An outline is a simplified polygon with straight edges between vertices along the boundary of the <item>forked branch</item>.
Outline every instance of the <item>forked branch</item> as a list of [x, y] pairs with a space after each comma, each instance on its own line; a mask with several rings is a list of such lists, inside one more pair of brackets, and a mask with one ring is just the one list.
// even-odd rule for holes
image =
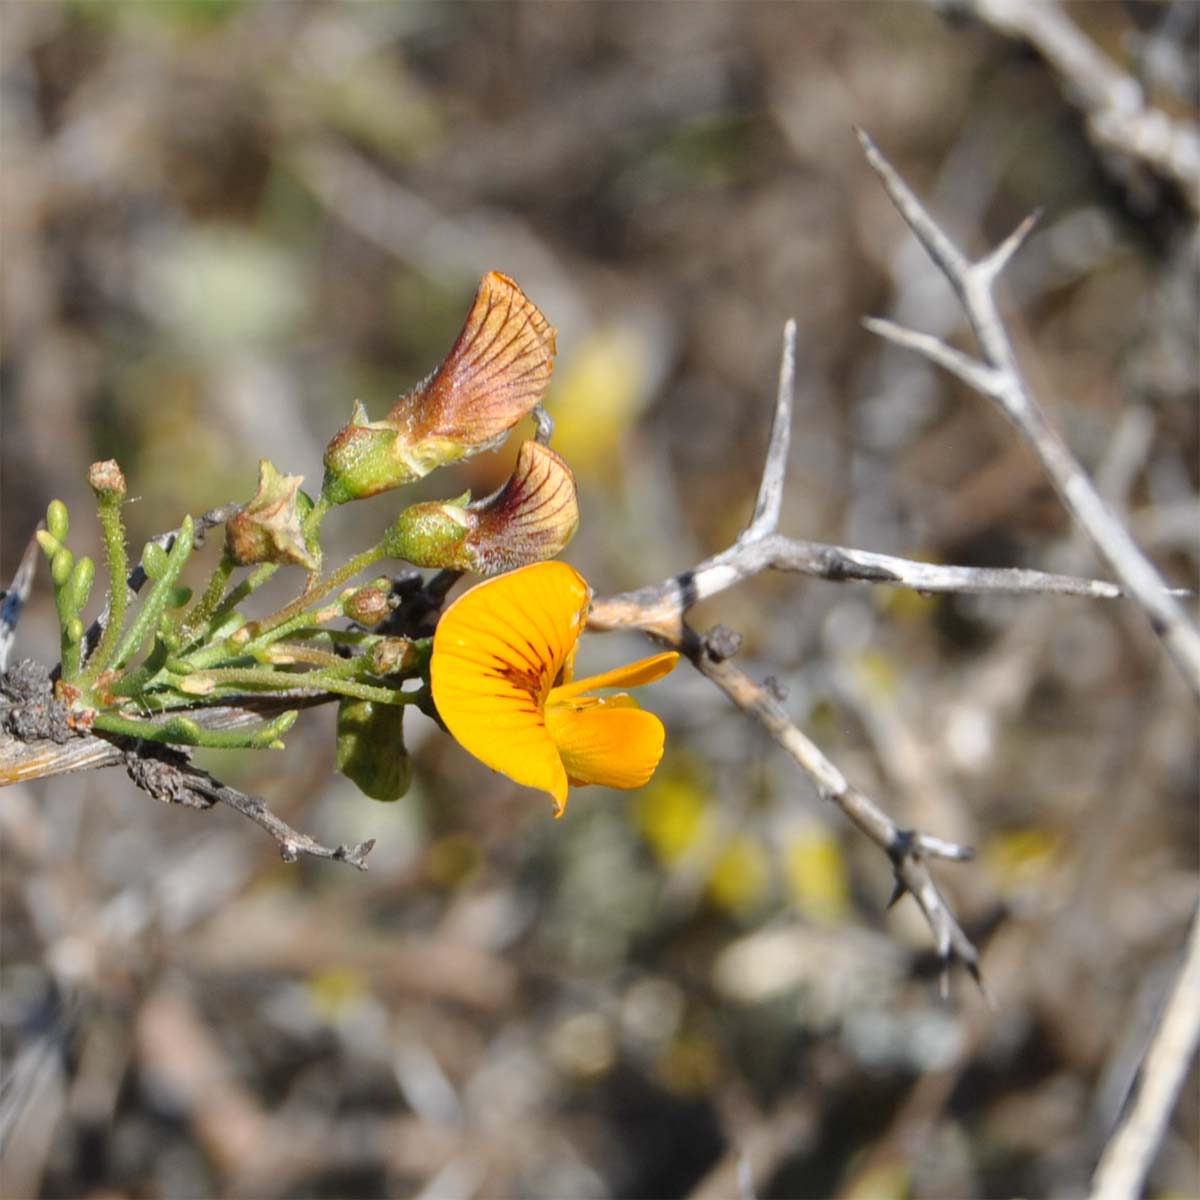
[[868, 161], [879, 176], [894, 205], [958, 295], [981, 349], [981, 361], [967, 356], [938, 340], [882, 320], [869, 320], [866, 327], [888, 340], [926, 356], [996, 403], [1036, 453], [1061, 499], [1135, 602], [1142, 610], [1195, 697], [1200, 700], [1200, 634], [1121, 520], [1109, 508], [1057, 430], [1050, 423], [1025, 381], [994, 297], [995, 282], [1032, 227], [1031, 216], [996, 250], [973, 262], [960, 252], [864, 131], [858, 133]]
[[[786, 324], [778, 393], [764, 469], [751, 522], [730, 549], [658, 585], [595, 601], [589, 618], [590, 629], [642, 629], [679, 650], [745, 714], [763, 727], [808, 776], [818, 794], [836, 807], [889, 857], [896, 878], [892, 903], [911, 892], [931, 928], [943, 967], [958, 959], [982, 987], [977, 952], [933, 880], [926, 860], [966, 861], [973, 857], [971, 849], [898, 825], [871, 799], [850, 785], [838, 767], [793, 723], [779, 699], [729, 661], [741, 645], [739, 636], [721, 627], [702, 638], [684, 622], [687, 611], [702, 599], [768, 569], [794, 570], [831, 580], [897, 583], [927, 590], [1066, 590], [1045, 581], [1064, 577], [1015, 578], [1036, 573], [975, 572], [968, 568], [943, 568], [837, 547], [791, 541], [777, 534], [795, 396], [795, 324]], [[1087, 595], [1108, 595], [1104, 585], [1072, 579], [1069, 584]], [[948, 972], [942, 971], [943, 990], [948, 984]]]

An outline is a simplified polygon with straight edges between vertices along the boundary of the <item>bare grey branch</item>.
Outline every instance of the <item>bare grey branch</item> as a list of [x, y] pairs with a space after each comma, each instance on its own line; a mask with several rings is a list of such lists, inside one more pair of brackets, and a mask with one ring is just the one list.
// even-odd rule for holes
[[746, 541], [778, 530], [786, 472], [795, 398], [795, 361], [796, 321], [790, 318], [785, 324], [776, 405], [769, 438], [768, 449], [752, 519], [743, 536]]
[[1033, 396], [1017, 364], [1014, 351], [994, 299], [995, 264], [1011, 257], [1010, 243], [1019, 243], [1028, 221], [998, 251], [974, 264], [965, 258], [940, 229], [867, 134], [858, 132], [868, 159], [900, 213], [956, 291], [979, 342], [983, 361], [977, 364], [939, 340], [875, 322], [870, 326], [876, 332], [928, 356], [995, 401], [1037, 454], [1063, 502], [1144, 613], [1195, 696], [1200, 700], [1200, 634], [1171, 594], [1159, 574], [1135, 542], [1123, 522], [1112, 512]]
[[1196, 913], [1183, 962], [1170, 997], [1145, 1055], [1137, 1095], [1114, 1137], [1106, 1148], [1094, 1176], [1091, 1200], [1132, 1200], [1142, 1194], [1144, 1181], [1162, 1139], [1181, 1086], [1200, 1040], [1200, 912]]

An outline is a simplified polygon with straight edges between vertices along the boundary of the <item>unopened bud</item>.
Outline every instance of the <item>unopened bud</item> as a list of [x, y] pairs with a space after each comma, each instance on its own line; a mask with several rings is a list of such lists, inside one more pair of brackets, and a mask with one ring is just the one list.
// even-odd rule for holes
[[302, 476], [282, 476], [269, 460], [260, 460], [258, 490], [254, 498], [226, 524], [226, 550], [237, 565], [264, 563], [291, 564], [302, 566], [311, 571], [317, 569], [318, 564], [307, 545], [302, 526], [303, 516], [310, 504], [299, 490]]
[[423, 650], [422, 645], [407, 638], [386, 638], [375, 644], [370, 651], [370, 669], [372, 674], [383, 677], [412, 671], [420, 666], [427, 652]]
[[361, 625], [369, 627], [384, 619], [392, 609], [390, 584], [384, 579], [368, 585], [362, 586], [347, 594], [343, 599], [343, 611], [345, 616]]
[[483, 278], [461, 332], [441, 366], [400, 400], [381, 422], [368, 422], [361, 407], [326, 449], [324, 495], [336, 504], [365, 497], [417, 480], [435, 469], [493, 447], [541, 400], [552, 374], [556, 332], [513, 280], [493, 271]]
[[370, 798], [382, 801], [394, 801], [404, 795], [408, 788], [411, 774], [411, 765], [403, 740], [403, 707], [362, 700], [344, 699], [339, 703], [337, 725], [336, 764], [338, 769], [349, 778]]
[[110, 460], [93, 463], [88, 471], [88, 482], [97, 497], [111, 497], [124, 498], [127, 490], [125, 477], [116, 461]]
[[48, 505], [46, 519], [47, 529], [52, 539], [59, 544], [66, 541], [70, 526], [68, 509], [61, 500], [54, 500]]
[[526, 442], [521, 448], [513, 474], [496, 494], [473, 504], [428, 502], [414, 505], [404, 511], [385, 537], [389, 554], [418, 566], [465, 570], [493, 574], [555, 557], [566, 547], [578, 527], [579, 515], [574, 475], [563, 459], [550, 449], [535, 442]]

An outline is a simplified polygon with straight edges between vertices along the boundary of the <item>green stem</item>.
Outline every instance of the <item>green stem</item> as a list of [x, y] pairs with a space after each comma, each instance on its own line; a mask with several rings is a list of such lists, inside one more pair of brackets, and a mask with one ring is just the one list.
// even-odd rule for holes
[[158, 640], [143, 664], [136, 669], [125, 673], [112, 684], [109, 689], [115, 696], [134, 696], [145, 689], [166, 664], [170, 653], [169, 648], [162, 640]]
[[127, 635], [122, 640], [112, 659], [113, 665], [118, 667], [131, 657], [157, 628], [160, 618], [170, 599], [176, 582], [193, 548], [193, 522], [189, 515], [184, 520], [167, 557], [166, 566], [160, 578], [155, 581]]
[[93, 728], [101, 731], [144, 741], [225, 749], [283, 748], [279, 738], [291, 728], [299, 714], [298, 710], [289, 710], [269, 723], [250, 730], [207, 730], [190, 717], [175, 717], [159, 723], [122, 717], [112, 713], [97, 714]]
[[302, 673], [286, 673], [263, 668], [218, 668], [193, 674], [188, 680], [194, 681], [198, 678], [220, 687], [232, 685], [260, 687], [269, 690], [287, 690], [298, 688], [327, 692], [390, 704], [402, 704], [411, 702], [406, 693], [393, 689], [373, 686], [342, 678], [331, 672], [317, 671]]
[[244, 600], [272, 577], [278, 569], [279, 564], [267, 563], [259, 566], [221, 601], [210, 617], [210, 627], [217, 625]]
[[123, 630], [128, 602], [128, 561], [124, 528], [120, 512], [122, 497], [115, 493], [98, 495], [98, 515], [104, 541], [109, 579], [108, 596], [109, 617], [99, 642], [89, 660], [83, 678], [86, 687], [93, 684], [112, 659], [114, 650]]
[[275, 643], [267, 653], [265, 661], [275, 665], [285, 665], [289, 662], [304, 663], [324, 669], [341, 669], [344, 663], [354, 661], [344, 659], [333, 653], [310, 646], [301, 645], [294, 643]]
[[254, 626], [254, 637], [255, 643], [262, 636], [293, 620], [309, 606], [363, 570], [384, 558], [387, 552], [385, 545], [382, 541], [348, 561], [345, 565], [332, 573], [324, 580], [318, 582], [282, 609]]
[[202, 596], [184, 622], [183, 634], [185, 642], [190, 641], [198, 631], [204, 628], [217, 610], [235, 565], [227, 551], [223, 551], [222, 556], [211, 577]]

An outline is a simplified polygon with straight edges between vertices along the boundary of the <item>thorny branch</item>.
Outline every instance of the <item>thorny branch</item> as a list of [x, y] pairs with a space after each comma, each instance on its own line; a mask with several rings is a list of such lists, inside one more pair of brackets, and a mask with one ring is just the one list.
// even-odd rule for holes
[[[884, 557], [790, 541], [777, 535], [795, 395], [795, 323], [786, 324], [777, 400], [763, 473], [752, 520], [731, 549], [660, 585], [594, 602], [588, 626], [595, 629], [635, 628], [645, 630], [678, 649], [744, 713], [759, 723], [805, 772], [821, 797], [833, 804], [889, 857], [897, 880], [891, 903], [911, 892], [929, 924], [944, 968], [955, 958], [965, 965], [982, 988], [977, 950], [958, 923], [927, 869], [928, 858], [962, 861], [972, 858], [971, 849], [900, 826], [868, 797], [850, 785], [843, 774], [799, 728], [773, 693], [728, 661], [740, 646], [740, 636], [719, 627], [703, 638], [684, 623], [684, 615], [698, 600], [769, 568], [805, 570], [798, 562], [814, 568], [805, 572], [829, 579], [862, 579], [877, 582], [904, 582], [878, 563]], [[907, 572], [926, 565], [887, 559]], [[949, 977], [943, 969], [942, 986], [946, 989]]]
[[982, 362], [963, 354], [938, 340], [883, 320], [866, 320], [866, 327], [895, 344], [908, 347], [938, 363], [979, 392], [993, 400], [1035, 451], [1059, 496], [1143, 612], [1195, 696], [1200, 700], [1200, 636], [1125, 526], [1104, 501], [1084, 470], [1036, 401], [1021, 372], [993, 294], [996, 280], [1032, 228], [1035, 217], [1027, 218], [998, 248], [973, 262], [955, 246], [865, 132], [858, 131], [869, 164], [876, 171], [896, 208], [957, 293], [982, 352]]
[[937, 0], [942, 6], [964, 10], [1003, 35], [1027, 41], [1058, 75], [1070, 97], [1086, 115], [1089, 132], [1099, 145], [1140, 161], [1179, 187], [1194, 212], [1200, 212], [1200, 128], [1149, 104], [1139, 81], [1122, 70], [1082, 33], [1056, 0], [944, 0]]

